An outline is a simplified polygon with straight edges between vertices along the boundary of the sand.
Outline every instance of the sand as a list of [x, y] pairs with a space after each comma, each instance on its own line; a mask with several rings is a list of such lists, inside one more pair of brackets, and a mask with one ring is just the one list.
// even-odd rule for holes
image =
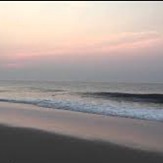
[[111, 117], [81, 113], [76, 113], [68, 111], [56, 110], [41, 108], [30, 105], [0, 103], [0, 123], [5, 125], [0, 125], [0, 162], [7, 163], [27, 163], [56, 162], [60, 163], [65, 162], [85, 162], [99, 162], [97, 163], [110, 162], [114, 163], [121, 162], [157, 163], [163, 163], [163, 145], [162, 141], [163, 133], [163, 123], [157, 122]]

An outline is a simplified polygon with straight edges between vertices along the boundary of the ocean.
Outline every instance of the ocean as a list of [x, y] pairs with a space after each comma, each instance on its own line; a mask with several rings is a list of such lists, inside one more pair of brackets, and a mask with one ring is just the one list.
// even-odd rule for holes
[[71, 81], [67, 82], [61, 81], [0, 81], [0, 102], [18, 103], [25, 104], [30, 104], [45, 108], [57, 109], [94, 114], [98, 114], [108, 116], [114, 116], [147, 120], [155, 121], [159, 121], [163, 122], [163, 84], [159, 84], [153, 83], [154, 84], [142, 83], [127, 83], [87, 82], [75, 82]]

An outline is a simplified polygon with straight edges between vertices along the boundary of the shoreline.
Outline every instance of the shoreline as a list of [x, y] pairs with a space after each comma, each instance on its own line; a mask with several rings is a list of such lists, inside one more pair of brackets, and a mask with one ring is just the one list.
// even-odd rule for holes
[[128, 147], [134, 149], [157, 152], [159, 153], [163, 153], [163, 144], [162, 140], [163, 132], [163, 123], [159, 122], [146, 121], [142, 120], [138, 120], [126, 118], [112, 117], [83, 113], [69, 111], [63, 110], [45, 108], [41, 108], [36, 106], [20, 104], [10, 103], [0, 103], [0, 124], [16, 127], [36, 129], [55, 134], [59, 134], [65, 136], [69, 136], [83, 139], [87, 140], [102, 141], [107, 143], [111, 143], [119, 145], [124, 147]]
[[109, 143], [105, 143], [100, 141], [88, 140], [80, 139], [47, 132], [36, 129], [23, 128], [17, 127], [12, 127], [0, 125], [0, 162], [9, 163], [13, 162], [18, 163], [46, 163], [44, 162], [52, 163], [56, 162], [63, 163], [71, 162], [72, 163], [97, 163], [101, 162], [103, 163], [110, 162], [119, 163], [123, 162], [128, 163], [155, 163], [153, 162], [162, 163], [163, 161], [163, 154], [155, 153], [156, 152], [142, 151], [137, 149], [133, 149]]

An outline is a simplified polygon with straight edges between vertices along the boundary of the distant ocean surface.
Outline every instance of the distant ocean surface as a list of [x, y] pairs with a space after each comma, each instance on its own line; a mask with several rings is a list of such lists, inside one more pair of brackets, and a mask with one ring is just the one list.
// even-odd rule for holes
[[158, 84], [124, 83], [117, 83], [95, 82], [53, 82], [27, 81], [0, 81], [0, 102], [20, 103], [25, 104], [29, 104], [36, 105], [41, 107], [48, 108], [64, 110], [69, 110], [79, 112], [89, 113], [110, 116], [115, 116], [132, 118], [148, 120], [159, 121], [163, 121], [163, 84]]

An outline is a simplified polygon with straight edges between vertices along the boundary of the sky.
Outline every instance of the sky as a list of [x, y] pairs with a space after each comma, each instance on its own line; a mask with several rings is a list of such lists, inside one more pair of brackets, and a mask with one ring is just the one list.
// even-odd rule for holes
[[149, 2], [124, 2], [101, 1], [73, 2], [52, 2], [48, 1], [32, 2], [28, 1], [24, 2], [8, 2], [2, 1], [0, 4], [0, 80], [39, 80], [74, 81], [93, 81], [116, 82], [146, 82], [150, 83], [155, 82], [163, 83], [163, 2]]

